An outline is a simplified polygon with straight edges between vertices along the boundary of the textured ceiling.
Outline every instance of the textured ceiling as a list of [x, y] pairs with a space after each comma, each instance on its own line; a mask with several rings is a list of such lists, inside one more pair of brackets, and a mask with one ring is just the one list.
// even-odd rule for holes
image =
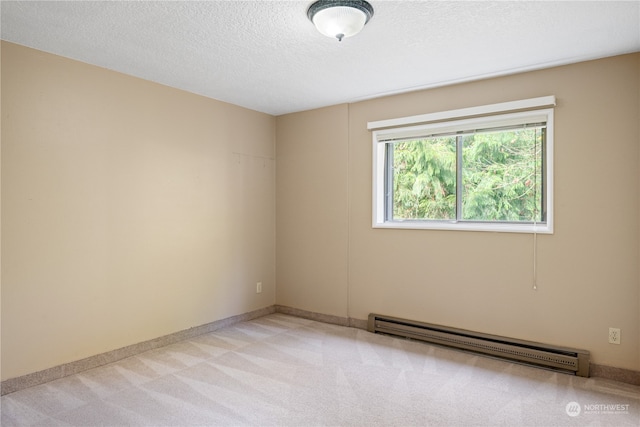
[[369, 0], [375, 9], [374, 17], [360, 34], [340, 42], [320, 35], [305, 16], [311, 1], [134, 1], [130, 2], [90, 1], [1, 1], [1, 39], [85, 62], [252, 109], [276, 115], [418, 89], [426, 88], [632, 52], [640, 51], [640, 1], [617, 2], [609, 1], [573, 2], [547, 1], [391, 1]]

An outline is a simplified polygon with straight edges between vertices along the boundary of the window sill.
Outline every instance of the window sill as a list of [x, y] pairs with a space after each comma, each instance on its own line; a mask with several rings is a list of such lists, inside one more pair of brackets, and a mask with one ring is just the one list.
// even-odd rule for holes
[[553, 234], [553, 227], [548, 224], [526, 224], [504, 223], [489, 223], [467, 222], [443, 221], [389, 221], [382, 223], [373, 223], [372, 228], [403, 229], [445, 230], [452, 231], [469, 231], [492, 232], [522, 233], [539, 234]]

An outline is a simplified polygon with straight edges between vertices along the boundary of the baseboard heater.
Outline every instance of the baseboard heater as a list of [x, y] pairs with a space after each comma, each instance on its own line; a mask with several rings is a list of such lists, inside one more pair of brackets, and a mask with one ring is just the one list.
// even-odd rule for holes
[[555, 346], [458, 329], [375, 314], [370, 314], [368, 321], [368, 331], [375, 333], [379, 333], [418, 340], [508, 360], [515, 362], [569, 373], [585, 377], [589, 376], [589, 351]]

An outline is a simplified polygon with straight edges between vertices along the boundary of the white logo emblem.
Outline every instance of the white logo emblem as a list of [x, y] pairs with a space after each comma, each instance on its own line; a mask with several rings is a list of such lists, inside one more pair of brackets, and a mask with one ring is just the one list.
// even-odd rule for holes
[[576, 402], [572, 401], [567, 404], [565, 409], [568, 416], [574, 417], [578, 416], [581, 412], [581, 405]]

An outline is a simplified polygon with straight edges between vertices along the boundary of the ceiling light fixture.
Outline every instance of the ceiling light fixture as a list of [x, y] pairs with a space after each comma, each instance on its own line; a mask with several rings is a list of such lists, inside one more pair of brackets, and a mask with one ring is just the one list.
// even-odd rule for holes
[[374, 13], [373, 7], [366, 1], [350, 0], [319, 0], [312, 4], [307, 11], [307, 16], [313, 23], [319, 32], [329, 37], [335, 37], [340, 41], [346, 37], [350, 37], [360, 32], [368, 21], [370, 20]]

